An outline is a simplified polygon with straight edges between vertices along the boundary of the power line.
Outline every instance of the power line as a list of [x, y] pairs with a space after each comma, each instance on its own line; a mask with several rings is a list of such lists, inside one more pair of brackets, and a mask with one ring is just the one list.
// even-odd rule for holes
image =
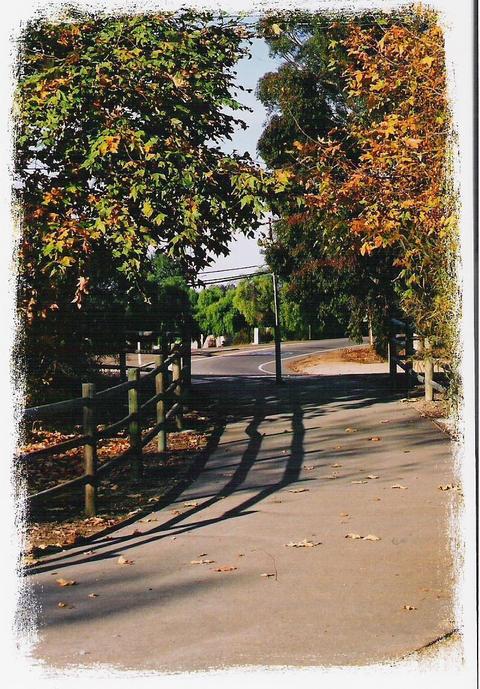
[[235, 268], [219, 270], [203, 271], [199, 273], [200, 275], [207, 274], [222, 273], [236, 271], [248, 269], [253, 268], [259, 268], [262, 266], [256, 265], [250, 265], [252, 266], [235, 267]]
[[258, 272], [240, 275], [223, 278], [219, 278], [212, 280], [206, 281], [202, 281], [202, 284], [207, 285], [216, 284], [241, 280], [250, 277], [254, 277], [262, 275], [266, 275], [271, 274], [271, 271], [261, 271]]

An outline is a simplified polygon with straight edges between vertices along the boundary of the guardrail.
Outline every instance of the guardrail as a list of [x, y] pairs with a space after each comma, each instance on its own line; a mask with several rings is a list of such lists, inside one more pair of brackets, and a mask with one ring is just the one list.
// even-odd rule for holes
[[[141, 478], [143, 474], [143, 447], [156, 437], [159, 453], [167, 450], [167, 427], [169, 421], [174, 420], [179, 431], [183, 428], [183, 402], [191, 380], [191, 354], [189, 345], [174, 345], [168, 356], [161, 354], [152, 355], [154, 361], [141, 367], [129, 368], [127, 381], [97, 392], [94, 383], [82, 383], [82, 397], [26, 409], [23, 416], [26, 421], [43, 420], [57, 417], [62, 413], [83, 409], [83, 434], [52, 446], [17, 456], [21, 461], [33, 461], [41, 457], [60, 454], [83, 445], [84, 474], [28, 497], [29, 506], [35, 505], [53, 496], [70, 490], [75, 487], [84, 486], [84, 512], [87, 517], [95, 516], [97, 505], [97, 479], [124, 460], [132, 459], [136, 477]], [[97, 446], [100, 441], [114, 436], [123, 429], [128, 429], [129, 447], [124, 453], [97, 467]], [[99, 407], [105, 400], [118, 397], [127, 392], [128, 402], [128, 415], [99, 430]], [[142, 421], [154, 406], [155, 412], [155, 425], [142, 435]], [[140, 392], [149, 381], [154, 383], [155, 394], [140, 405]]]
[[[434, 380], [434, 358], [432, 348], [428, 339], [414, 332], [413, 328], [403, 321], [396, 319], [391, 319], [391, 325], [388, 343], [388, 353], [389, 371], [392, 382], [396, 383], [397, 371], [398, 366], [405, 372], [406, 387], [409, 388], [412, 380], [424, 385], [424, 391], [425, 401], [432, 401], [434, 397], [434, 390], [443, 393], [447, 392], [447, 388]], [[414, 370], [414, 362], [421, 357], [425, 368], [423, 374]], [[416, 351], [414, 345], [416, 340], [420, 345]]]

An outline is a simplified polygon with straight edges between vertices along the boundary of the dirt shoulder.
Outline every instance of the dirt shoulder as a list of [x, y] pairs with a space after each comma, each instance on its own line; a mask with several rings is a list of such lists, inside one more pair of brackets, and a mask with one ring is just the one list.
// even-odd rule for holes
[[337, 375], [359, 373], [382, 373], [388, 371], [388, 365], [386, 361], [375, 352], [372, 346], [368, 345], [359, 345], [338, 350], [315, 353], [287, 363], [288, 371], [292, 373], [319, 375]]

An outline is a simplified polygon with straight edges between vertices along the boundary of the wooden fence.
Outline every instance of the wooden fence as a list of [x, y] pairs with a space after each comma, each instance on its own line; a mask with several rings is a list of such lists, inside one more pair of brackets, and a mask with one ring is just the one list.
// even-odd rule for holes
[[[396, 382], [398, 366], [405, 372], [405, 379], [407, 390], [412, 382], [424, 384], [425, 401], [432, 401], [434, 397], [434, 391], [445, 393], [447, 388], [434, 380], [434, 357], [428, 338], [415, 334], [413, 328], [403, 321], [391, 318], [391, 327], [388, 344], [388, 351], [389, 371], [392, 381]], [[414, 370], [414, 361], [421, 359], [424, 369], [423, 373]], [[420, 345], [416, 350], [414, 344], [416, 340]]]
[[[143, 476], [143, 447], [156, 437], [159, 453], [167, 450], [167, 431], [169, 422], [174, 421], [178, 430], [183, 428], [183, 403], [191, 381], [191, 352], [189, 343], [184, 345], [174, 344], [167, 355], [163, 354], [150, 355], [155, 361], [142, 366], [129, 368], [127, 381], [97, 392], [94, 383], [82, 383], [82, 397], [26, 409], [24, 413], [24, 421], [53, 419], [63, 414], [78, 410], [83, 410], [83, 434], [49, 447], [21, 455], [17, 459], [30, 462], [41, 457], [60, 454], [83, 445], [84, 471], [83, 475], [32, 495], [27, 499], [32, 507], [58, 494], [66, 492], [78, 486], [84, 486], [84, 513], [89, 517], [96, 515], [98, 478], [122, 461], [130, 459], [137, 479]], [[99, 441], [110, 438], [128, 428], [129, 447], [124, 453], [97, 467], [97, 448]], [[126, 393], [128, 400], [128, 415], [100, 429], [99, 409], [106, 400], [117, 399]], [[148, 413], [155, 410], [155, 425], [147, 431], [142, 433], [142, 422]], [[154, 383], [155, 394], [140, 405], [140, 392], [150, 383]]]

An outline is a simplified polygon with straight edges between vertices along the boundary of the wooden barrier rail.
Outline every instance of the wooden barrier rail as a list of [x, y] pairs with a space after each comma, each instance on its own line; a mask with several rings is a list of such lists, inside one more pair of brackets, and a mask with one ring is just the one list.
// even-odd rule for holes
[[[397, 366], [405, 372], [406, 387], [409, 388], [411, 379], [424, 385], [425, 401], [432, 401], [434, 397], [434, 390], [443, 393], [447, 392], [447, 388], [434, 380], [434, 356], [428, 338], [415, 334], [411, 326], [404, 322], [397, 319], [391, 319], [391, 330], [388, 342], [388, 351], [389, 371], [392, 381], [396, 382]], [[418, 341], [422, 344], [420, 351], [423, 356], [424, 368], [424, 375], [414, 370], [414, 362], [416, 355], [413, 341]], [[400, 350], [404, 350], [404, 354], [400, 354]]]
[[[177, 429], [183, 429], [183, 402], [191, 382], [191, 353], [189, 344], [181, 346], [176, 344], [166, 358], [163, 354], [154, 355], [154, 361], [141, 367], [129, 368], [127, 381], [98, 392], [94, 383], [83, 383], [82, 388], [82, 397], [24, 410], [24, 420], [29, 421], [52, 418], [66, 412], [83, 409], [83, 434], [49, 447], [20, 455], [16, 458], [25, 461], [33, 461], [41, 457], [59, 454], [83, 445], [84, 475], [31, 495], [28, 499], [30, 506], [35, 505], [53, 496], [70, 490], [75, 487], [84, 485], [84, 512], [87, 517], [95, 516], [97, 504], [97, 484], [99, 475], [103, 475], [111, 468], [128, 459], [133, 461], [135, 476], [141, 479], [143, 472], [143, 447], [157, 436], [158, 452], [167, 450], [167, 425], [170, 420], [175, 420]], [[128, 429], [129, 447], [124, 453], [97, 467], [97, 449], [99, 441], [112, 437], [123, 429]], [[128, 415], [99, 430], [99, 407], [104, 400], [128, 393]], [[142, 423], [148, 411], [154, 407], [155, 413], [155, 425], [142, 435]], [[140, 393], [149, 381], [154, 383], [155, 394], [140, 405]], [[168, 380], [171, 366], [172, 372], [172, 382]], [[141, 375], [146, 368], [152, 369]]]

